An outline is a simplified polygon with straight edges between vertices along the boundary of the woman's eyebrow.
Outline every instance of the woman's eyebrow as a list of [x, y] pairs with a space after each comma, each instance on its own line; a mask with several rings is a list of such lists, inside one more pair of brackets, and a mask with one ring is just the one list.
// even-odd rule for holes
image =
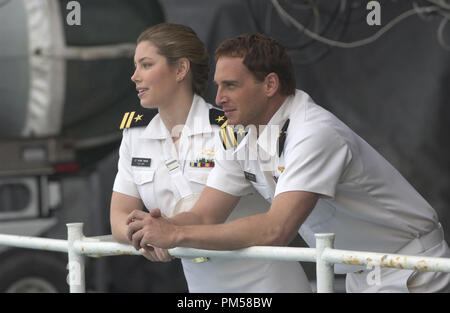
[[[146, 59], [153, 60], [149, 57], [143, 57], [139, 59], [137, 63], [140, 63]], [[133, 63], [136, 64], [136, 62]]]

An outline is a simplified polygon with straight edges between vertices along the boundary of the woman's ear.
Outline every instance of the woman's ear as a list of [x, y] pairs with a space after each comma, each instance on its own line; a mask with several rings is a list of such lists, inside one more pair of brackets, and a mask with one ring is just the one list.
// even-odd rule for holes
[[186, 58], [182, 58], [178, 60], [177, 65], [177, 74], [176, 72], [177, 77], [176, 78], [177, 82], [180, 82], [184, 80], [189, 71], [190, 67], [190, 61]]
[[271, 97], [275, 95], [279, 89], [280, 87], [280, 83], [278, 75], [276, 73], [272, 72], [265, 76], [264, 82], [265, 92], [267, 97]]

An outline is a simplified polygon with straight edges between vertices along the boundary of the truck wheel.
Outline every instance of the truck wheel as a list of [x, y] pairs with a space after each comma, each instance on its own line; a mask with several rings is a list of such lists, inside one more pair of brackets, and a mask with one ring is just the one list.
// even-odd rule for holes
[[61, 257], [51, 253], [32, 250], [26, 251], [15, 251], [6, 255], [0, 255], [0, 292], [15, 293], [47, 293], [68, 292], [69, 288], [66, 282], [67, 273], [65, 262]]

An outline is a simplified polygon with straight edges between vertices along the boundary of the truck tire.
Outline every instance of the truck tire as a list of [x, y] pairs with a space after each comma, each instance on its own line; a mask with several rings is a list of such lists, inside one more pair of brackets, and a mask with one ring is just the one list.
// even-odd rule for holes
[[14, 250], [0, 255], [0, 292], [5, 293], [65, 293], [69, 291], [69, 287], [66, 282], [67, 272], [65, 263], [62, 257], [54, 253], [31, 250]]

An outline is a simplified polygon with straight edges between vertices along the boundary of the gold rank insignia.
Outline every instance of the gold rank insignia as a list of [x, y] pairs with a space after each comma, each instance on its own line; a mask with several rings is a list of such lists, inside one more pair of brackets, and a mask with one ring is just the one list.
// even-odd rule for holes
[[124, 113], [120, 125], [120, 130], [121, 130], [134, 127], [143, 126], [147, 126], [150, 122], [154, 116], [158, 115], [158, 111], [154, 109], [143, 109], [139, 111], [133, 111]]
[[134, 118], [135, 122], [137, 122], [141, 120], [142, 120], [143, 114], [139, 114]]
[[219, 134], [222, 142], [225, 149], [229, 149], [237, 147], [241, 141], [247, 134], [243, 128], [239, 128], [236, 132], [235, 127], [228, 125], [228, 122], [225, 116], [223, 111], [213, 108], [209, 111], [210, 123], [220, 126], [220, 132]]
[[210, 124], [212, 124], [220, 126], [222, 128], [224, 128], [227, 124], [227, 120], [225, 116], [223, 111], [220, 110], [215, 108], [211, 108], [209, 111], [209, 116]]
[[220, 137], [222, 141], [223, 145], [225, 149], [229, 149], [235, 147], [239, 146], [238, 145], [236, 137], [234, 133], [233, 127], [224, 125], [226, 126], [220, 130]]

